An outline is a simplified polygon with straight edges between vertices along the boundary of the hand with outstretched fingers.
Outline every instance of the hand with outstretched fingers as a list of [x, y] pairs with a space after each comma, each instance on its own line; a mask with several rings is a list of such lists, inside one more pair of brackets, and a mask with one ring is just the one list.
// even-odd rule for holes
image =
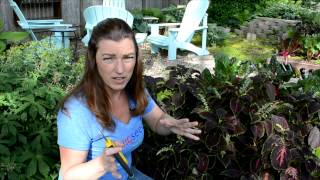
[[123, 144], [119, 143], [120, 142], [115, 142], [116, 146], [116, 147], [105, 148], [104, 153], [102, 156], [103, 161], [103, 165], [106, 172], [111, 172], [114, 177], [118, 179], [120, 179], [122, 177], [120, 173], [117, 171], [117, 167], [116, 160], [114, 156], [116, 154], [120, 152], [121, 152], [122, 148], [123, 148]]
[[160, 124], [170, 129], [170, 131], [178, 135], [184, 136], [191, 139], [195, 140], [199, 140], [201, 139], [197, 136], [196, 135], [201, 133], [201, 130], [195, 127], [198, 125], [198, 121], [190, 122], [188, 118], [183, 118], [178, 120], [168, 116], [160, 120]]

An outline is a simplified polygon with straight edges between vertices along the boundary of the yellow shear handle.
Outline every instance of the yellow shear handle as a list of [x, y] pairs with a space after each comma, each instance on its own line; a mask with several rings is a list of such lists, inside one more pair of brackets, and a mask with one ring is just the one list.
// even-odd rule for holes
[[[116, 147], [116, 144], [111, 140], [107, 138], [105, 142], [107, 148], [114, 147]], [[125, 157], [122, 152], [119, 152], [119, 154], [123, 161], [127, 164], [128, 164], [128, 161]]]

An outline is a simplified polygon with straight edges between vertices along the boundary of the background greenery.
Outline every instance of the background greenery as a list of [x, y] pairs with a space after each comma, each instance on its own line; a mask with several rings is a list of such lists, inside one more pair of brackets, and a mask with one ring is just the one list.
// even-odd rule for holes
[[56, 107], [70, 87], [78, 80], [82, 73], [82, 67], [81, 63], [73, 63], [72, 52], [68, 49], [58, 49], [53, 47], [46, 41], [26, 43], [22, 45], [12, 47], [4, 53], [0, 55], [0, 124], [0, 179], [53, 179], [57, 178], [59, 163], [58, 148], [56, 142], [57, 137], [56, 128]]

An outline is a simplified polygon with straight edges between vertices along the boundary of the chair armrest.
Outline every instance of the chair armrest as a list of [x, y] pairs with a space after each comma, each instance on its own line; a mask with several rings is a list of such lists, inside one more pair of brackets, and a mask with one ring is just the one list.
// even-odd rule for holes
[[154, 35], [158, 35], [159, 33], [159, 28], [162, 27], [178, 26], [182, 23], [161, 23], [159, 24], [148, 24], [149, 28], [150, 26], [151, 34]]
[[34, 24], [26, 26], [23, 28], [30, 29], [43, 29], [58, 28], [67, 28], [72, 27], [72, 24], [53, 24], [49, 25], [45, 24]]
[[159, 27], [164, 26], [168, 27], [169, 26], [176, 26], [182, 24], [180, 23], [161, 23], [157, 24], [149, 24], [147, 25], [151, 27], [155, 26]]
[[171, 32], [169, 31], [173, 32], [177, 32], [180, 31], [180, 28], [169, 28], [168, 31]]
[[200, 26], [194, 29], [196, 30], [200, 30], [207, 29], [209, 27], [207, 26]]
[[44, 24], [48, 23], [52, 23], [63, 22], [63, 19], [48, 19], [46, 20], [27, 20], [28, 23], [46, 23]]

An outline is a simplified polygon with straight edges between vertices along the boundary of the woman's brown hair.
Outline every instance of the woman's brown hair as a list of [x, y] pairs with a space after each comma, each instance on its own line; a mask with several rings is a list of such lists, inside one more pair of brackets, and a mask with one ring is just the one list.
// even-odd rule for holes
[[[145, 92], [143, 77], [143, 63], [138, 59], [139, 51], [137, 43], [134, 34], [132, 30], [126, 22], [120, 19], [114, 18], [109, 18], [103, 21], [102, 21], [95, 26], [88, 44], [88, 47], [86, 61], [84, 76], [80, 82], [65, 98], [62, 103], [62, 106], [67, 101], [70, 96], [83, 96], [86, 98], [87, 104], [89, 108], [95, 115], [100, 122], [103, 127], [113, 131], [115, 125], [111, 117], [110, 111], [110, 103], [108, 93], [106, 93], [105, 85], [101, 77], [98, 72], [96, 61], [96, 55], [98, 47], [98, 42], [102, 40], [106, 40], [119, 41], [125, 38], [131, 39], [134, 43], [135, 50], [136, 54], [136, 62], [132, 76], [125, 89], [129, 96], [136, 101], [136, 107], [132, 111], [132, 115], [136, 116], [137, 115], [142, 114], [144, 110], [147, 105], [147, 98]], [[64, 110], [68, 110], [66, 109], [63, 107]]]

